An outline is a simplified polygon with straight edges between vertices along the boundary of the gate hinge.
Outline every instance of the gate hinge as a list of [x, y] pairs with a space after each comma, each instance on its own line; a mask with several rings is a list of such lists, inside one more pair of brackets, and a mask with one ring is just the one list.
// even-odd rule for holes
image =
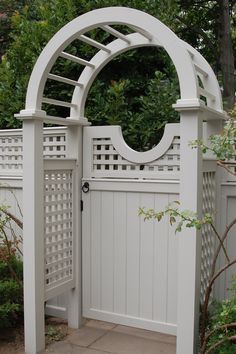
[[80, 207], [82, 213], [83, 210], [83, 200], [80, 201]]

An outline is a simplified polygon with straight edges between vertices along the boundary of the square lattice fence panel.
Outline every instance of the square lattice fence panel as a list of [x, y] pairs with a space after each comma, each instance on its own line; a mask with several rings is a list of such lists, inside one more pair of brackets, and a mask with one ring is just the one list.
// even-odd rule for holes
[[74, 275], [73, 262], [74, 256], [73, 252], [74, 242], [73, 207], [74, 170], [71, 165], [71, 168], [53, 169], [46, 169], [44, 176], [44, 206], [45, 250], [45, 282], [46, 300], [69, 288], [73, 287], [74, 281]]
[[[1, 173], [22, 174], [23, 162], [23, 137], [21, 128], [16, 130], [0, 130], [0, 169]], [[44, 157], [47, 158], [66, 158], [66, 128], [45, 128], [44, 131], [43, 143]]]
[[[201, 268], [201, 302], [205, 301], [204, 300], [204, 296], [209, 280], [210, 273], [215, 247], [215, 237], [212, 229], [209, 224], [205, 224], [202, 228], [202, 245]], [[209, 171], [203, 173], [203, 200], [202, 209], [203, 217], [206, 213], [211, 214], [214, 220], [216, 209], [216, 180], [215, 171]]]

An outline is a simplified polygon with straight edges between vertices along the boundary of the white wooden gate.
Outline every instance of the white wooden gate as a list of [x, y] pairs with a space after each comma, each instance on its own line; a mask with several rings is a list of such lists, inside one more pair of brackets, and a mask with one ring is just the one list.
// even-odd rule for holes
[[[24, 256], [25, 348], [27, 353], [33, 354], [45, 349], [44, 326], [45, 273], [44, 232], [47, 220], [44, 216], [44, 199], [45, 183], [51, 175], [53, 184], [55, 176], [44, 173], [43, 148], [43, 123], [49, 123], [68, 126], [66, 158], [74, 160], [77, 168], [67, 166], [72, 174], [76, 171], [75, 181], [81, 180], [82, 142], [82, 127], [90, 123], [84, 116], [84, 108], [89, 90], [101, 69], [118, 55], [131, 49], [146, 46], [163, 47], [172, 60], [179, 78], [180, 98], [173, 107], [180, 112], [181, 148], [181, 173], [179, 173], [179, 138], [178, 125], [167, 125], [165, 136], [157, 147], [148, 152], [140, 153], [130, 150], [123, 141], [121, 131], [118, 127], [103, 127], [85, 128], [84, 151], [84, 182], [88, 182], [90, 190], [83, 194], [84, 203], [83, 224], [83, 311], [85, 316], [97, 318], [174, 333], [176, 326], [176, 311], [178, 315], [177, 354], [195, 353], [197, 349], [200, 285], [201, 239], [199, 229], [183, 229], [178, 240], [178, 266], [177, 261], [177, 240], [165, 220], [162, 224], [145, 223], [137, 215], [139, 206], [161, 208], [180, 194], [181, 209], [188, 209], [200, 215], [202, 210], [202, 157], [199, 149], [191, 150], [189, 141], [202, 138], [202, 120], [207, 122], [207, 137], [220, 131], [221, 121], [226, 118], [222, 105], [221, 93], [217, 79], [208, 63], [195, 49], [180, 39], [160, 21], [144, 12], [135, 9], [119, 7], [108, 7], [94, 10], [75, 19], [60, 29], [48, 43], [40, 55], [34, 67], [28, 85], [25, 108], [16, 117], [23, 120], [24, 150], [23, 174]], [[73, 245], [72, 269], [76, 270], [72, 281], [65, 270], [69, 288], [68, 317], [69, 326], [77, 328], [81, 324], [80, 301], [81, 286], [79, 266], [80, 262], [80, 214], [78, 207], [81, 190], [77, 194], [73, 187], [66, 197], [75, 199], [71, 217], [73, 228]], [[54, 74], [51, 70], [58, 58], [85, 66], [79, 77], [73, 79]], [[59, 94], [49, 98], [45, 87], [48, 79], [74, 86], [73, 96], [67, 101], [58, 100]], [[85, 43], [99, 49], [89, 61], [66, 52], [69, 44], [78, 45]], [[47, 105], [71, 108], [68, 118], [50, 116]], [[101, 43], [91, 38], [89, 31], [99, 29], [109, 34], [110, 42]], [[64, 289], [54, 278], [57, 296]], [[128, 30], [123, 33], [112, 27], [117, 23]], [[60, 172], [60, 189], [67, 176]], [[52, 211], [48, 210], [49, 224]], [[51, 231], [47, 237], [51, 243]], [[175, 290], [178, 277], [178, 291]], [[63, 226], [68, 222], [64, 219]]]
[[107, 321], [144, 328], [165, 333], [176, 334], [177, 308], [177, 238], [167, 219], [159, 223], [152, 221], [144, 221], [138, 214], [139, 207], [153, 208], [157, 210], [162, 210], [171, 202], [178, 199], [179, 187], [179, 150], [180, 144], [178, 124], [168, 124], [160, 144], [150, 151], [142, 153], [135, 152], [126, 145], [123, 139], [120, 127], [84, 127], [84, 147], [83, 210], [82, 222], [83, 226], [83, 250], [82, 254], [83, 262], [83, 313], [84, 317]]

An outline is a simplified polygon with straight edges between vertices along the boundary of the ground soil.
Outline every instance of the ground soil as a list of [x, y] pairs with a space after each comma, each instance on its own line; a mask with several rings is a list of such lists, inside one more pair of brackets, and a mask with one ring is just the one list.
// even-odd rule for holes
[[[23, 323], [20, 323], [16, 328], [0, 330], [0, 354], [24, 354], [24, 332]], [[72, 330], [67, 327], [67, 322], [61, 319], [56, 318], [52, 317], [46, 318], [46, 325], [45, 329], [46, 335], [46, 348], [50, 344], [55, 341], [61, 340], [67, 336], [70, 332]]]

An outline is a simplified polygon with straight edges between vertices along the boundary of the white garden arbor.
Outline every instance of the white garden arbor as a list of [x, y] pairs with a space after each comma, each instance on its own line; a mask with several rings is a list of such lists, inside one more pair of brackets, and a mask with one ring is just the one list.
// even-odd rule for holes
[[[189, 148], [189, 141], [201, 138], [203, 134], [203, 122], [206, 137], [219, 130], [225, 115], [222, 109], [221, 94], [217, 80], [210, 66], [197, 51], [177, 37], [173, 32], [157, 19], [143, 12], [131, 8], [111, 7], [92, 11], [75, 19], [62, 28], [49, 42], [39, 57], [32, 72], [28, 87], [25, 109], [15, 116], [23, 120], [23, 159], [24, 269], [25, 328], [25, 352], [32, 354], [44, 349], [44, 302], [69, 290], [68, 322], [71, 327], [77, 328], [81, 325], [82, 311], [85, 316], [177, 334], [177, 354], [190, 354], [196, 352], [200, 291], [200, 280], [201, 264], [208, 261], [209, 252], [203, 257], [201, 250], [201, 235], [194, 229], [182, 231], [178, 238], [178, 243], [172, 246], [172, 251], [176, 263], [169, 267], [178, 271], [170, 275], [169, 288], [176, 280], [175, 306], [171, 297], [164, 306], [174, 307], [177, 314], [176, 320], [156, 318], [153, 314], [149, 317], [146, 303], [150, 303], [149, 294], [155, 299], [155, 281], [165, 284], [165, 279], [159, 279], [154, 264], [161, 266], [158, 256], [162, 250], [153, 257], [152, 276], [148, 281], [149, 270], [148, 266], [149, 252], [153, 247], [140, 236], [138, 253], [145, 256], [139, 266], [139, 308], [138, 315], [127, 310], [129, 302], [136, 302], [129, 290], [128, 276], [135, 283], [135, 266], [133, 262], [128, 270], [127, 250], [133, 236], [131, 249], [135, 258], [135, 235], [142, 232], [134, 226], [128, 231], [130, 224], [135, 225], [134, 212], [130, 213], [128, 207], [124, 216], [119, 214], [125, 204], [132, 204], [136, 214], [140, 201], [148, 206], [148, 199], [133, 198], [136, 192], [151, 196], [154, 192], [157, 202], [167, 192], [179, 197], [182, 209], [190, 209], [201, 215], [205, 203], [205, 211], [213, 208], [214, 182], [216, 167], [214, 161], [203, 162], [200, 151]], [[90, 125], [84, 114], [84, 108], [89, 89], [102, 68], [120, 53], [143, 46], [156, 46], [164, 48], [174, 63], [178, 75], [181, 95], [174, 107], [180, 114], [180, 124], [167, 125], [162, 141], [152, 150], [141, 153], [133, 151], [124, 143], [119, 127], [85, 127]], [[50, 123], [67, 126], [66, 151], [64, 158], [48, 159], [43, 156], [43, 123]], [[107, 234], [100, 245], [92, 240], [97, 228], [110, 229], [109, 218], [118, 223], [121, 230], [123, 222], [115, 219], [117, 214], [126, 221], [126, 232], [125, 249], [127, 269], [122, 273], [121, 266], [124, 262], [120, 241], [122, 236], [116, 238], [114, 229], [114, 243]], [[71, 102], [64, 102], [44, 96], [44, 90], [47, 79], [64, 83], [66, 87], [75, 86]], [[73, 80], [50, 73], [58, 57], [85, 66], [81, 74]], [[66, 49], [75, 39], [97, 48], [97, 53], [88, 61], [67, 53]], [[48, 116], [42, 108], [42, 103], [70, 107], [70, 116], [66, 118]], [[105, 45], [90, 38], [86, 33], [95, 28], [108, 32], [114, 40]], [[125, 294], [126, 313], [116, 304], [115, 285], [121, 293], [123, 279], [122, 274], [126, 274]], [[109, 285], [109, 274], [103, 279], [101, 274], [96, 273], [98, 268], [104, 271], [120, 257], [120, 264], [112, 267], [114, 275]], [[96, 211], [103, 205], [108, 221], [102, 224], [103, 214], [96, 215]], [[115, 25], [127, 26], [130, 34], [124, 34], [113, 27]], [[88, 181], [84, 188], [95, 190], [81, 195], [81, 185]], [[104, 288], [106, 293], [103, 298], [95, 299], [96, 293], [102, 294]], [[86, 212], [80, 209], [81, 198], [86, 205]], [[98, 248], [102, 248], [102, 260], [96, 255]], [[116, 211], [108, 214], [117, 201]], [[112, 286], [113, 290], [112, 301], [108, 293]], [[203, 268], [203, 279], [207, 277], [207, 270]], [[154, 229], [148, 225], [145, 234]], [[169, 231], [163, 229], [163, 240]], [[95, 302], [100, 302], [101, 308], [96, 308]], [[167, 301], [164, 292], [161, 301]], [[158, 273], [166, 274], [162, 267]], [[101, 279], [98, 292], [98, 280], [100, 275]], [[80, 243], [83, 236], [83, 251]], [[113, 200], [109, 199], [111, 190]], [[102, 190], [106, 194], [99, 196]], [[128, 200], [128, 192], [132, 194]], [[107, 304], [111, 301], [111, 309]], [[115, 277], [116, 270], [119, 274]]]

